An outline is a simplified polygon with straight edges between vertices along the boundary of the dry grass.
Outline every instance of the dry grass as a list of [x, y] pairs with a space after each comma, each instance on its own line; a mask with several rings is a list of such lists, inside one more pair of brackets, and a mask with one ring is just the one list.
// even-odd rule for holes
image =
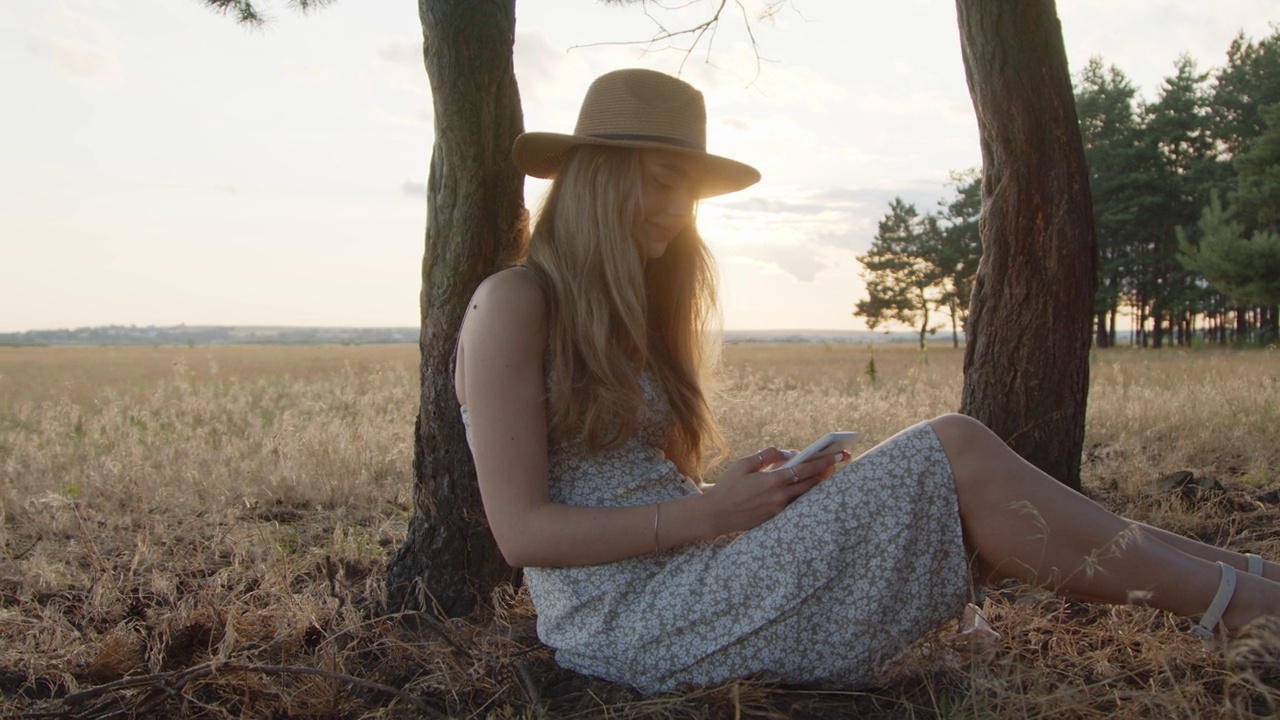
[[[1245, 717], [1276, 712], [1278, 663], [1274, 643], [1238, 642], [1228, 659], [1205, 652], [1183, 632], [1187, 624], [1154, 611], [1066, 602], [1021, 586], [996, 587], [987, 600], [987, 615], [1005, 640], [964, 666], [944, 635], [919, 644], [868, 691], [829, 692], [742, 682], [649, 699], [559, 670], [533, 636], [531, 607], [523, 593], [498, 592], [491, 616], [463, 621], [386, 617], [379, 612], [386, 561], [404, 536], [410, 501], [411, 436], [416, 399], [416, 353], [414, 347], [0, 348], [0, 716], [53, 712], [52, 717], [259, 717], [264, 718], [521, 717]], [[1244, 550], [1280, 556], [1280, 363], [1274, 352], [1112, 350], [1095, 356], [1087, 438], [1086, 487], [1099, 501], [1139, 519]], [[718, 401], [728, 437], [739, 455], [769, 444], [799, 446], [835, 427], [864, 431], [870, 444], [909, 424], [958, 407], [961, 351], [877, 346], [875, 380], [867, 376], [867, 346], [739, 345], [726, 348], [724, 396]], [[1153, 480], [1181, 468], [1220, 481], [1225, 489], [1176, 494], [1154, 491]]]

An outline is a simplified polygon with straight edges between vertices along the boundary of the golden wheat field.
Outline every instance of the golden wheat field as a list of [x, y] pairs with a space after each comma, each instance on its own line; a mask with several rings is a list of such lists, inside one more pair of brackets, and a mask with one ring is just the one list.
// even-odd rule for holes
[[[1185, 632], [1190, 624], [1149, 609], [1072, 603], [1014, 583], [989, 590], [984, 612], [1003, 639], [977, 651], [954, 646], [946, 629], [911, 648], [871, 688], [834, 692], [745, 681], [652, 698], [560, 670], [533, 634], [531, 605], [520, 591], [500, 590], [486, 613], [454, 621], [386, 615], [381, 608], [385, 565], [405, 534], [411, 508], [412, 428], [417, 406], [416, 347], [404, 346], [304, 346], [0, 348], [0, 716], [80, 718], [232, 718], [839, 717], [946, 718], [1253, 717], [1280, 711], [1280, 658], [1264, 629], [1221, 652], [1208, 653]], [[1280, 358], [1275, 351], [1116, 349], [1094, 353], [1084, 469], [1086, 491], [1097, 500], [1132, 517], [1227, 546], [1280, 558]], [[716, 404], [734, 454], [749, 454], [766, 445], [801, 446], [828, 429], [859, 429], [873, 443], [918, 420], [958, 409], [962, 350], [876, 345], [874, 377], [868, 370], [872, 349], [863, 345], [743, 344], [727, 346]], [[1156, 481], [1181, 469], [1207, 480], [1171, 492]]]

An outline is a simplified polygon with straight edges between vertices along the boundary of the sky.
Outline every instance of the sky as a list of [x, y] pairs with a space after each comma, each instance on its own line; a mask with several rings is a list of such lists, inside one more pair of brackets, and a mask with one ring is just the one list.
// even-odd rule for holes
[[[416, 327], [432, 137], [432, 106], [414, 1], [346, 0], [302, 16], [280, 0], [259, 0], [273, 18], [264, 29], [250, 30], [192, 0], [5, 0], [0, 6], [0, 79], [5, 107], [0, 122], [0, 332], [110, 325], [216, 325]], [[593, 0], [518, 0], [515, 63], [527, 130], [571, 132], [582, 95], [595, 75], [624, 66], [678, 73], [706, 94], [710, 151], [756, 165], [764, 180], [747, 191], [702, 202], [697, 217], [718, 263], [725, 329], [863, 329], [851, 309], [865, 295], [856, 256], [866, 252], [891, 199], [901, 197], [926, 212], [951, 195], [950, 175], [981, 164], [976, 126], [960, 55], [953, 1], [790, 0], [773, 18], [752, 21], [759, 62], [740, 15], [726, 16], [713, 39], [688, 54], [680, 42], [646, 43], [660, 27], [683, 28], [708, 14], [711, 0], [695, 0], [680, 10], [607, 7]], [[1204, 71], [1221, 66], [1233, 36], [1266, 37], [1280, 17], [1274, 1], [1058, 0], [1070, 70], [1075, 74], [1095, 55], [1123, 70], [1149, 100], [1184, 52]], [[525, 201], [536, 209], [546, 183], [529, 181]], [[753, 18], [760, 0], [743, 0]]]

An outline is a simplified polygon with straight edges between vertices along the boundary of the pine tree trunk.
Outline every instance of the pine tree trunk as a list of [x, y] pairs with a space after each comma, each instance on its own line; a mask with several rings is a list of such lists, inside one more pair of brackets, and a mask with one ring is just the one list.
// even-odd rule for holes
[[1066, 485], [1078, 489], [1087, 395], [1093, 302], [1098, 280], [1098, 259], [1086, 166], [1060, 27], [1053, 0], [998, 1], [956, 0], [965, 69], [978, 120], [983, 158], [983, 207], [980, 229], [984, 250], [977, 275], [969, 317], [970, 338], [965, 352], [962, 411], [984, 422], [1022, 456]]
[[422, 272], [420, 347], [421, 402], [415, 428], [414, 479], [414, 512], [406, 540], [392, 560], [387, 580], [391, 608], [439, 609], [450, 616], [466, 615], [485, 602], [495, 585], [520, 578], [502, 559], [486, 523], [453, 386], [455, 341], [470, 296], [481, 280], [516, 258], [526, 217], [523, 202], [523, 178], [510, 160], [510, 148], [524, 125], [513, 65], [515, 18], [514, 0], [419, 0], [425, 62], [432, 89], [435, 135], [429, 178], [427, 224]]
[[958, 312], [957, 303], [954, 296], [949, 300], [953, 340], [953, 348], [958, 348]]
[[1152, 345], [1153, 349], [1162, 349], [1164, 342], [1164, 323], [1163, 325], [1164, 309], [1153, 305], [1152, 318], [1153, 325], [1152, 330]]
[[919, 292], [921, 304], [921, 325], [919, 331], [919, 349], [922, 351], [926, 350], [926, 340], [925, 338], [928, 326], [929, 316], [929, 302], [924, 293], [922, 288]]

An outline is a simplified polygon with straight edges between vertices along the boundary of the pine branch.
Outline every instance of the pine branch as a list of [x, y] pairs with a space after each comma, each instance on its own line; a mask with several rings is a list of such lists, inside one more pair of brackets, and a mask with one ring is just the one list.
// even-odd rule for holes
[[[253, 0], [201, 0], [205, 5], [218, 12], [225, 15], [234, 15], [239, 23], [255, 27], [263, 27], [271, 18], [262, 12]], [[335, 0], [288, 0], [288, 4], [298, 12], [305, 13], [330, 5]]]

